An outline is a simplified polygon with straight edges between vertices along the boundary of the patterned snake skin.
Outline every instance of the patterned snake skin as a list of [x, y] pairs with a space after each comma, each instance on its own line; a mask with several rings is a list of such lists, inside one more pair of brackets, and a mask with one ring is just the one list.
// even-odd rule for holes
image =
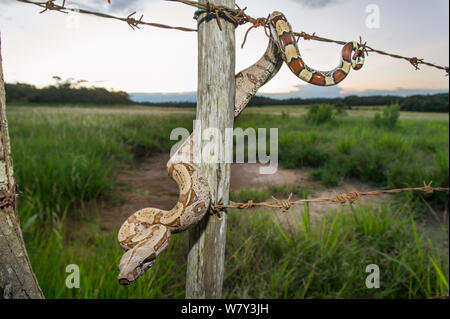
[[[154, 264], [156, 257], [167, 248], [172, 233], [183, 231], [194, 225], [202, 219], [210, 205], [210, 199], [209, 186], [200, 169], [193, 161], [193, 133], [180, 147], [167, 164], [169, 176], [178, 184], [180, 195], [175, 207], [168, 211], [155, 208], [144, 208], [131, 215], [122, 225], [118, 234], [118, 240], [122, 248], [126, 250], [120, 261], [119, 268], [120, 272], [118, 279], [120, 284], [127, 285], [133, 282]], [[275, 12], [268, 18], [272, 37], [262, 58], [253, 65], [237, 74], [235, 78], [236, 82], [236, 93], [234, 113], [236, 117], [240, 114], [259, 89], [278, 73], [284, 61], [295, 75], [309, 83], [322, 86], [336, 85], [348, 75], [350, 68], [360, 69], [364, 61], [364, 54], [356, 42], [347, 43], [342, 50], [342, 57], [340, 65], [332, 71], [326, 72], [316, 71], [305, 64], [299, 52], [291, 27], [282, 13]], [[353, 50], [355, 54], [351, 56]]]

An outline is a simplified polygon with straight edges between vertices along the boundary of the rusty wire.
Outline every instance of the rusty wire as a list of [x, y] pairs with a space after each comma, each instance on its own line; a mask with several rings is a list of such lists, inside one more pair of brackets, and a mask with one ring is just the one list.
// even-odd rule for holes
[[[420, 59], [416, 57], [407, 57], [378, 50], [366, 45], [366, 43], [363, 44], [366, 53], [373, 52], [378, 54], [393, 57], [391, 58], [403, 59], [411, 63], [416, 70], [420, 70], [419, 65], [421, 64], [443, 70], [446, 72], [447, 77], [449, 73], [449, 67], [440, 66], [429, 62], [424, 61], [424, 59]], [[312, 40], [324, 42], [340, 44], [340, 45], [344, 45], [348, 42], [342, 41], [334, 40], [321, 37], [317, 36], [314, 32], [312, 35], [305, 32], [294, 32], [294, 36], [300, 37], [306, 40]]]
[[[260, 26], [263, 26], [267, 36], [266, 29], [268, 25], [268, 18], [252, 18], [244, 12], [247, 8], [241, 9], [237, 6], [237, 9], [233, 9], [220, 6], [215, 6], [206, 1], [206, 5], [195, 1], [187, 0], [165, 0], [168, 1], [178, 2], [198, 8], [206, 12], [216, 12], [216, 16], [218, 16], [217, 12], [223, 11], [227, 13], [228, 16], [232, 16], [239, 21], [238, 25], [249, 23], [253, 24], [246, 32], [242, 46], [243, 47], [246, 41], [249, 31]], [[372, 52], [391, 57], [408, 61], [416, 70], [420, 70], [419, 65], [425, 65], [445, 71], [447, 77], [449, 73], [449, 66], [440, 66], [426, 61], [417, 57], [407, 57], [372, 48], [361, 41], [365, 53]], [[344, 45], [349, 41], [342, 41], [319, 37], [314, 33], [311, 35], [305, 32], [293, 32], [295, 36], [303, 38], [306, 40], [312, 40], [324, 42], [340, 44], [340, 45]]]
[[[246, 209], [254, 207], [267, 207], [279, 209], [283, 211], [287, 211], [293, 206], [308, 203], [352, 203], [361, 197], [383, 194], [390, 194], [404, 192], [420, 191], [426, 194], [431, 194], [436, 191], [448, 191], [450, 188], [434, 188], [424, 182], [424, 186], [422, 187], [372, 191], [366, 192], [354, 192], [337, 194], [333, 197], [328, 198], [306, 199], [291, 202], [292, 192], [287, 200], [279, 200], [272, 195], [272, 201], [256, 203], [251, 200], [246, 203], [232, 203], [228, 205], [224, 205], [220, 203], [212, 205], [211, 209], [216, 212], [226, 208], [231, 208]], [[262, 26], [267, 36], [271, 38], [267, 32], [268, 24], [268, 18], [253, 18], [245, 13], [246, 7], [242, 9], [236, 4], [237, 9], [228, 8], [224, 6], [217, 6], [207, 1], [203, 4], [196, 1], [186, 0], [165, 0], [167, 1], [178, 2], [195, 7], [200, 10], [196, 14], [196, 19], [201, 13], [214, 14], [220, 29], [222, 29], [220, 21], [220, 18], [224, 18], [235, 25], [235, 27], [248, 23], [253, 25], [246, 31], [242, 45], [243, 48], [250, 30]], [[126, 22], [133, 30], [141, 25], [145, 25], [155, 27], [190, 32], [195, 32], [198, 30], [182, 27], [175, 27], [157, 23], [152, 23], [143, 21], [143, 14], [138, 20], [133, 17], [136, 12], [131, 13], [125, 18], [111, 15], [99, 12], [93, 12], [88, 10], [69, 8], [65, 7], [65, 1], [60, 5], [54, 3], [58, 0], [50, 0], [42, 2], [27, 0], [15, 0], [20, 2], [39, 6], [44, 9], [40, 13], [48, 11], [55, 11], [66, 13], [70, 11], [93, 15], [104, 18], [113, 19]], [[446, 71], [447, 77], [449, 73], [449, 67], [440, 66], [416, 57], [407, 57], [375, 49], [362, 42], [360, 37], [360, 42], [362, 49], [365, 53], [373, 52], [394, 58], [406, 60], [413, 65], [416, 70], [420, 70], [419, 65], [425, 65]], [[348, 42], [319, 37], [315, 33], [309, 34], [305, 32], [292, 32], [296, 37], [305, 39], [344, 45]], [[6, 204], [11, 199], [3, 193], [0, 197], [0, 206]]]
[[44, 9], [39, 13], [43, 13], [46, 11], [56, 11], [64, 13], [73, 12], [92, 15], [104, 18], [113, 19], [125, 22], [134, 30], [135, 28], [139, 28], [139, 25], [144, 25], [161, 28], [167, 29], [171, 29], [188, 32], [196, 32], [197, 30], [185, 27], [171, 26], [163, 24], [147, 22], [142, 20], [143, 18], [143, 14], [139, 19], [135, 19], [133, 16], [136, 12], [132, 13], [126, 17], [120, 17], [107, 14], [99, 12], [95, 12], [84, 9], [73, 8], [69, 8], [65, 7], [65, 0], [63, 0], [62, 6], [55, 3], [58, 0], [49, 0], [44, 2], [40, 2], [28, 0], [15, 0], [23, 3], [32, 4], [40, 7]]
[[[187, 0], [167, 0], [165, 1], [177, 2], [197, 8], [196, 18], [203, 12], [214, 16], [220, 29], [222, 29], [220, 17], [234, 24], [235, 27], [249, 23], [253, 24], [246, 32], [242, 46], [243, 47], [251, 30], [256, 28], [262, 26], [267, 36], [271, 38], [267, 31], [268, 25], [268, 18], [254, 18], [246, 14], [246, 7], [242, 9], [236, 5], [236, 8], [230, 8], [223, 6], [217, 6], [207, 1], [204, 5], [197, 1]], [[132, 13], [126, 17], [119, 17], [99, 12], [94, 12], [82, 9], [65, 8], [65, 0], [63, 0], [62, 6], [55, 3], [58, 0], [50, 0], [41, 2], [28, 0], [15, 0], [21, 2], [36, 5], [44, 9], [40, 13], [47, 11], [57, 11], [65, 13], [70, 11], [93, 15], [104, 18], [113, 19], [126, 22], [133, 30], [141, 25], [145, 25], [155, 27], [190, 32], [195, 32], [198, 30], [189, 28], [169, 26], [164, 24], [145, 22], [142, 15], [138, 20], [133, 17], [136, 12]], [[434, 64], [417, 57], [408, 57], [395, 54], [372, 48], [361, 41], [365, 53], [373, 52], [378, 54], [408, 61], [416, 70], [420, 70], [419, 66], [424, 65], [446, 71], [446, 77], [449, 73], [449, 67]], [[304, 32], [293, 32], [294, 35], [305, 40], [313, 40], [323, 42], [333, 43], [341, 45], [345, 45], [347, 41], [334, 40], [318, 36], [315, 33], [311, 34]]]
[[247, 209], [255, 207], [264, 207], [276, 209], [280, 209], [281, 211], [286, 212], [292, 207], [298, 205], [312, 203], [342, 204], [354, 202], [360, 198], [366, 196], [373, 196], [383, 194], [390, 194], [406, 192], [420, 191], [427, 195], [430, 195], [437, 191], [449, 191], [449, 188], [445, 188], [439, 187], [435, 188], [431, 186], [433, 182], [427, 183], [424, 182], [424, 186], [422, 187], [390, 189], [391, 190], [381, 190], [362, 192], [357, 191], [353, 192], [335, 194], [335, 196], [327, 198], [305, 199], [293, 201], [291, 200], [293, 195], [291, 192], [287, 200], [282, 200], [278, 199], [272, 195], [272, 201], [266, 202], [254, 202], [252, 199], [245, 203], [237, 203], [233, 202], [227, 205], [222, 204], [222, 199], [219, 203], [211, 205], [211, 210], [213, 213], [217, 213], [226, 208]]
[[[3, 209], [10, 206], [14, 206], [16, 201], [16, 193], [12, 190], [1, 190], [0, 193], [0, 209]], [[13, 185], [12, 189], [16, 188]]]

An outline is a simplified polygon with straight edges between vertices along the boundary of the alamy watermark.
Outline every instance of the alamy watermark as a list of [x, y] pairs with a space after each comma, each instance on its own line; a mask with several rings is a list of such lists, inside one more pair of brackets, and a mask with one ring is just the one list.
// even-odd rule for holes
[[366, 27], [370, 29], [378, 29], [381, 27], [380, 22], [380, 9], [379, 5], [375, 4], [368, 4], [366, 7], [366, 13], [368, 14], [365, 21]]
[[[194, 126], [193, 141], [194, 145], [201, 146], [202, 151], [198, 152], [194, 151], [193, 158], [193, 162], [197, 164], [204, 163], [245, 163], [245, 141], [247, 138], [247, 163], [259, 163], [263, 164], [260, 168], [260, 174], [275, 174], [278, 168], [278, 128], [270, 128], [269, 133], [266, 128], [258, 128], [258, 130], [251, 128], [244, 130], [240, 128], [226, 128], [224, 134], [217, 128], [208, 128], [202, 130], [200, 121], [194, 120]], [[171, 148], [170, 157], [174, 156], [179, 149], [191, 135], [186, 128], [175, 128], [170, 135], [170, 140], [180, 140]], [[235, 162], [233, 156], [235, 149]]]
[[366, 273], [370, 273], [366, 278], [366, 279], [365, 283], [367, 288], [370, 289], [376, 288], [376, 289], [380, 288], [380, 270], [378, 265], [374, 264], [371, 264], [366, 267]]
[[67, 13], [66, 21], [65, 22], [66, 28], [71, 29], [79, 29], [80, 27], [81, 16], [80, 12], [80, 8], [76, 5], [72, 4], [68, 4], [66, 8], [70, 9]]
[[70, 274], [66, 277], [65, 283], [67, 288], [71, 289], [76, 288], [80, 288], [80, 269], [78, 265], [74, 264], [69, 264], [68, 266], [67, 264], [65, 271]]

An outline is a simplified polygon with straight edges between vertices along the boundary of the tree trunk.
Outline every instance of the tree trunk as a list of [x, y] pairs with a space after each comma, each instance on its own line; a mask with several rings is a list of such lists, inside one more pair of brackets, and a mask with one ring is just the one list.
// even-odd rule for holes
[[3, 75], [1, 51], [1, 38], [0, 40], [0, 299], [18, 299], [31, 298], [35, 299], [44, 297], [36, 278], [32, 270], [24, 243], [17, 211], [16, 198], [16, 189], [13, 176], [13, 169], [12, 165], [6, 112], [4, 80]]
[[[201, 170], [209, 183], [212, 203], [216, 203], [221, 198], [224, 203], [228, 203], [230, 182], [230, 164], [223, 161], [226, 152], [231, 151], [232, 143], [226, 143], [225, 128], [233, 128], [235, 96], [235, 27], [221, 18], [220, 22], [222, 30], [220, 30], [216, 19], [202, 19], [207, 15], [204, 13], [199, 16], [198, 37], [198, 77], [197, 120], [201, 120], [201, 133], [210, 128], [215, 128], [222, 134], [211, 137], [203, 135], [205, 139], [212, 138], [208, 141], [201, 141], [201, 138], [195, 138], [194, 149], [196, 155], [202, 154]], [[189, 232], [190, 249], [188, 259], [186, 285], [186, 298], [221, 298], [223, 285], [227, 215], [223, 212], [219, 215], [208, 215]], [[235, 0], [210, 0], [209, 3], [235, 8]], [[219, 148], [206, 152], [208, 143]], [[219, 157], [220, 161], [212, 160], [215, 156]], [[206, 0], [199, 1], [205, 5]]]

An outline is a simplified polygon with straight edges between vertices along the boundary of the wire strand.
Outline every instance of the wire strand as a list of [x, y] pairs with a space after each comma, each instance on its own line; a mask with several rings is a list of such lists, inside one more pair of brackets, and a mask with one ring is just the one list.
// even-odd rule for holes
[[120, 17], [100, 12], [89, 11], [85, 9], [71, 8], [65, 7], [65, 0], [62, 5], [58, 5], [54, 2], [57, 0], [51, 0], [44, 2], [39, 2], [27, 0], [15, 0], [17, 1], [38, 6], [44, 9], [39, 13], [43, 13], [46, 11], [56, 11], [64, 13], [73, 12], [84, 14], [92, 15], [103, 18], [112, 19], [125, 22], [133, 29], [138, 28], [139, 30], [139, 25], [146, 25], [148, 26], [166, 29], [170, 29], [187, 32], [197, 32], [197, 30], [189, 28], [176, 26], [171, 26], [163, 24], [143, 21], [143, 15], [138, 19], [136, 19], [132, 16], [137, 13], [135, 11], [126, 17]]
[[[246, 7], [242, 9], [236, 4], [236, 8], [230, 8], [223, 6], [217, 6], [207, 1], [205, 5], [197, 1], [185, 0], [166, 0], [164, 1], [176, 2], [197, 8], [196, 19], [200, 13], [210, 14], [214, 15], [220, 29], [222, 29], [220, 19], [225, 19], [235, 25], [235, 27], [248, 23], [253, 24], [246, 32], [241, 48], [245, 45], [249, 32], [253, 29], [262, 25], [267, 36], [268, 18], [254, 18], [246, 14]], [[134, 30], [136, 28], [140, 29], [138, 25], [145, 25], [158, 28], [169, 29], [187, 32], [197, 32], [197, 30], [191, 28], [175, 26], [171, 26], [163, 24], [143, 21], [143, 15], [138, 19], [134, 18], [136, 11], [125, 17], [120, 17], [100, 12], [95, 12], [84, 9], [78, 9], [65, 7], [65, 0], [59, 5], [55, 3], [58, 0], [50, 0], [42, 2], [27, 0], [16, 0], [16, 1], [41, 7], [43, 9], [40, 13], [48, 11], [56, 11], [64, 13], [73, 12], [78, 12], [84, 14], [92, 15], [103, 18], [112, 19], [125, 22]], [[387, 52], [367, 46], [365, 42], [363, 45], [361, 40], [364, 50], [367, 54], [371, 52], [397, 59], [402, 59], [408, 61], [416, 70], [420, 70], [419, 66], [424, 65], [445, 71], [447, 77], [449, 74], [449, 66], [442, 66], [429, 62], [417, 57], [408, 57], [397, 54]], [[303, 32], [293, 32], [295, 36], [302, 39], [345, 45], [348, 41], [335, 40], [317, 36], [314, 32], [312, 35], [302, 31]]]
[[449, 188], [437, 187], [436, 188], [432, 187], [432, 182], [428, 183], [428, 184], [424, 182], [424, 186], [420, 187], [414, 187], [385, 190], [379, 190], [363, 192], [358, 191], [346, 193], [335, 194], [335, 196], [326, 198], [304, 199], [293, 201], [291, 199], [293, 195], [291, 192], [287, 200], [280, 200], [273, 196], [272, 197], [272, 201], [266, 202], [254, 202], [252, 199], [245, 203], [239, 203], [233, 202], [227, 205], [222, 204], [222, 199], [216, 204], [211, 205], [211, 211], [215, 213], [219, 212], [226, 208], [249, 209], [255, 207], [266, 207], [276, 209], [280, 209], [284, 212], [286, 212], [292, 207], [298, 205], [310, 203], [342, 204], [354, 202], [360, 198], [366, 196], [373, 196], [383, 194], [392, 194], [404, 192], [409, 192], [420, 191], [427, 195], [433, 194], [434, 192], [449, 191]]

